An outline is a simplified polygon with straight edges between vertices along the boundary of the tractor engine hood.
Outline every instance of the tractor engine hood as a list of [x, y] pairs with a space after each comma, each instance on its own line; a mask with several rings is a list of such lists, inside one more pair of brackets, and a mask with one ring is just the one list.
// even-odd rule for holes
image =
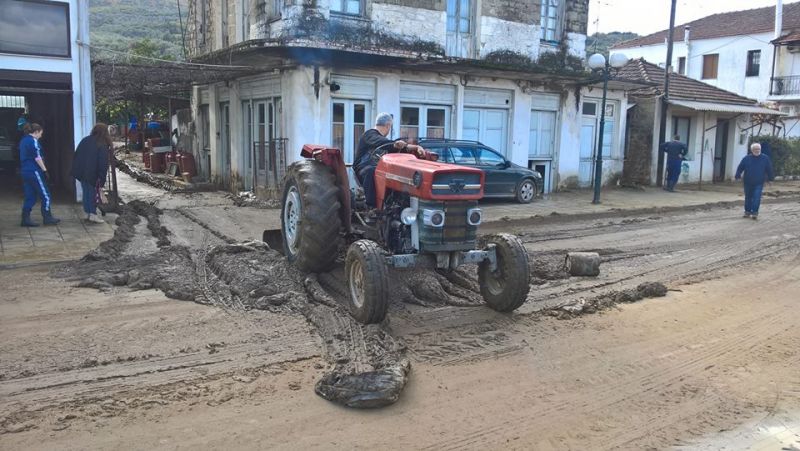
[[378, 164], [375, 174], [376, 195], [377, 207], [382, 208], [387, 189], [407, 193], [411, 196], [426, 200], [478, 200], [483, 198], [485, 173], [479, 169], [420, 159], [413, 155], [402, 153], [384, 155]]

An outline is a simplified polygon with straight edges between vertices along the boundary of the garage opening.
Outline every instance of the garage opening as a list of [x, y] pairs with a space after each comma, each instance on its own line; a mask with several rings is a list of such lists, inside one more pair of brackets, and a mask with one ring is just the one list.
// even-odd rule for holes
[[18, 194], [21, 202], [22, 190], [19, 172], [19, 142], [23, 136], [20, 124], [25, 121], [39, 123], [45, 130], [40, 142], [51, 179], [51, 188], [54, 199], [75, 200], [75, 187], [69, 174], [74, 150], [72, 86], [71, 74], [9, 70], [0, 70], [0, 189], [5, 193]]

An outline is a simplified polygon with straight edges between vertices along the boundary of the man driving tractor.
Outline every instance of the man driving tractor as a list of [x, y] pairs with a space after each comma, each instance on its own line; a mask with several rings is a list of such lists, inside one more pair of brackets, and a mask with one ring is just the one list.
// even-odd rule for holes
[[[359, 140], [353, 167], [359, 182], [364, 190], [366, 204], [372, 208], [376, 207], [376, 196], [374, 178], [377, 162], [372, 158], [372, 154], [375, 149], [394, 142], [385, 137], [392, 131], [393, 119], [389, 113], [379, 113], [376, 118], [374, 128], [367, 130]], [[404, 152], [413, 153], [419, 156], [425, 156], [425, 151], [421, 146], [410, 144], [398, 139], [392, 146], [388, 148], [387, 153]]]

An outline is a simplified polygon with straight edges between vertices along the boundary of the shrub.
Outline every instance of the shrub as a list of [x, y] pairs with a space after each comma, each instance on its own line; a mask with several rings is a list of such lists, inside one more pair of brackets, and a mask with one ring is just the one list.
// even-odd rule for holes
[[767, 135], [751, 136], [749, 143], [757, 142], [762, 144], [762, 149], [768, 147], [768, 153], [773, 163], [775, 174], [780, 176], [789, 175], [800, 175], [800, 139], [795, 138], [785, 139]]

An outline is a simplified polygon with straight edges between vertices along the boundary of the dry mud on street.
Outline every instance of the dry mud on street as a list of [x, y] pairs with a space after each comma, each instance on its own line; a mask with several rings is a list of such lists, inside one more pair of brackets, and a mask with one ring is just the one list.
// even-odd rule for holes
[[[381, 325], [361, 326], [345, 313], [342, 268], [320, 275], [302, 275], [261, 242], [243, 242], [235, 208], [213, 220], [203, 202], [158, 202], [163, 211], [143, 202], [131, 202], [120, 218], [115, 238], [74, 264], [53, 268], [0, 271], [2, 287], [9, 287], [0, 306], [0, 443], [16, 448], [148, 447], [347, 447], [358, 446], [456, 448], [635, 448], [677, 445], [764, 415], [798, 407], [798, 337], [796, 307], [799, 283], [800, 204], [791, 198], [768, 202], [759, 222], [740, 219], [739, 208], [719, 206], [657, 213], [572, 218], [558, 217], [486, 224], [481, 232], [510, 231], [520, 235], [531, 255], [533, 281], [527, 303], [514, 315], [499, 314], [482, 305], [473, 268], [446, 275], [430, 271], [395, 273], [388, 319]], [[398, 402], [378, 411], [345, 410], [316, 396], [313, 392], [347, 405], [341, 394], [358, 387], [361, 374], [383, 382], [386, 392], [374, 398], [349, 399], [351, 405], [374, 406]], [[601, 275], [596, 278], [568, 277], [562, 265], [568, 251], [593, 251], [602, 255]], [[664, 286], [680, 292], [634, 304], [629, 302], [665, 294]]]

